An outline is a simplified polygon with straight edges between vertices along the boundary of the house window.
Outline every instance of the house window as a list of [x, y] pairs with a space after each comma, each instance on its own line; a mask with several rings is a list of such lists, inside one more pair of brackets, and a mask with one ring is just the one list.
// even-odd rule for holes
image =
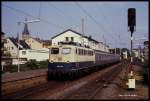
[[22, 51], [22, 55], [26, 55], [26, 51]]
[[74, 41], [74, 37], [71, 37], [71, 41], [73, 42]]
[[70, 38], [66, 37], [66, 41], [69, 41], [69, 39]]

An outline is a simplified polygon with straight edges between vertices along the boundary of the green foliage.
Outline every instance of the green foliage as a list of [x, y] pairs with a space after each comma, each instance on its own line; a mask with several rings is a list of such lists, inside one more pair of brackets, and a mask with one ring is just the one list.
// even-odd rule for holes
[[16, 65], [12, 65], [14, 66], [11, 66], [10, 72], [17, 72], [18, 70], [18, 66]]
[[[48, 66], [48, 60], [43, 61], [39, 61], [39, 62], [35, 60], [32, 60], [28, 61], [28, 62], [24, 64], [20, 64], [20, 71], [25, 71], [39, 69], [47, 68]], [[2, 73], [9, 72], [17, 72], [18, 70], [18, 66], [16, 65], [8, 65], [10, 66], [5, 66], [3, 71], [2, 72]]]
[[8, 66], [4, 66], [4, 69], [2, 73], [9, 72], [13, 73], [11, 72], [17, 72], [18, 70], [18, 69], [17, 65], [6, 65]]
[[38, 65], [37, 66], [37, 61], [35, 60], [31, 60], [27, 62], [26, 65], [26, 66], [31, 68], [32, 69], [36, 69]]
[[40, 66], [38, 67], [43, 68], [47, 68], [48, 66], [48, 60], [44, 61], [40, 61], [39, 64]]
[[38, 69], [47, 68], [48, 66], [48, 60], [44, 61], [40, 61], [38, 62], [34, 60], [32, 60], [26, 63], [27, 67], [30, 67], [32, 69]]

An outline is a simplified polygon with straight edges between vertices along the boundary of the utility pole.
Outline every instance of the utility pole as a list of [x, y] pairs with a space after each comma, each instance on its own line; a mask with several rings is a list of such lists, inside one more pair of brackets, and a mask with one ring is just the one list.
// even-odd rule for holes
[[133, 55], [132, 51], [133, 45], [133, 31], [131, 31], [131, 53], [130, 51], [131, 55], [131, 64], [133, 61]]
[[[119, 48], [118, 46], [120, 55], [121, 58], [121, 47]], [[119, 40], [122, 41], [120, 39], [120, 35], [118, 35]], [[119, 45], [119, 42], [118, 43]]]
[[106, 40], [103, 34], [104, 44], [104, 51], [106, 51]]
[[82, 39], [82, 43], [84, 46], [84, 40], [83, 35], [84, 37], [84, 19], [83, 17], [81, 23], [82, 21], [82, 36], [83, 34]]
[[82, 33], [84, 36], [84, 19], [82, 17]]
[[18, 53], [17, 51], [18, 55], [18, 72], [20, 72], [20, 66], [19, 53], [19, 48], [20, 42], [19, 33], [17, 33], [18, 41]]
[[[18, 39], [18, 72], [20, 72], [20, 65], [19, 52], [19, 47], [20, 43], [19, 32], [17, 33]], [[18, 24], [18, 28], [21, 23], [26, 24], [30, 23], [39, 22], [40, 20], [39, 19], [27, 21], [27, 18], [25, 18], [25, 22], [17, 22]]]

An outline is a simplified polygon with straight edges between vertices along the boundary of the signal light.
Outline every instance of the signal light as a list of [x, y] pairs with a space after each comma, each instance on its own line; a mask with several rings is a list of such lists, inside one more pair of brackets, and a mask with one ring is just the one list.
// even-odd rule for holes
[[134, 31], [135, 31], [136, 21], [136, 9], [134, 8], [129, 8], [128, 11], [128, 27], [131, 32], [131, 37]]
[[128, 26], [132, 27], [136, 26], [136, 12], [135, 8], [129, 8], [128, 11]]

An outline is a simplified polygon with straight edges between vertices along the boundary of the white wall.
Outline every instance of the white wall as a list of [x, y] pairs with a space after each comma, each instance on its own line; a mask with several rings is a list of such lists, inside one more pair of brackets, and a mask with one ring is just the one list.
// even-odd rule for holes
[[[34, 59], [37, 61], [43, 61], [49, 59], [49, 49], [45, 48], [41, 48], [43, 49], [38, 49], [34, 50], [36, 49], [21, 50], [20, 49], [19, 54], [20, 58], [27, 58], [27, 60]], [[26, 52], [24, 55], [23, 52]]]
[[[82, 36], [71, 31], [68, 31], [64, 33], [60, 35], [59, 35], [53, 39], [52, 40], [52, 45], [58, 45], [58, 42], [65, 42], [66, 41], [66, 37], [70, 38], [69, 39], [68, 41], [71, 41], [71, 37], [74, 37], [74, 42], [75, 42], [79, 43], [83, 45], [87, 45], [91, 47], [93, 49], [102, 50], [100, 51], [105, 51], [105, 47], [103, 43], [96, 43], [93, 41], [89, 41], [88, 38], [82, 37], [80, 37]], [[109, 51], [107, 46], [106, 49], [107, 53]]]
[[137, 56], [138, 58], [139, 54], [138, 50], [133, 50], [133, 51], [135, 55], [136, 58]]
[[126, 51], [124, 52], [123, 53], [123, 58], [125, 59], [129, 58], [127, 56], [127, 51]]
[[65, 33], [58, 36], [53, 39], [52, 40], [52, 45], [58, 45], [58, 42], [62, 41], [65, 42], [66, 41], [66, 37], [69, 37], [69, 41], [71, 41], [71, 37], [74, 37], [74, 42], [77, 42], [81, 44], [83, 42], [83, 38], [79, 35], [71, 31], [69, 31], [65, 32]]
[[[10, 53], [12, 57], [17, 57], [17, 53], [18, 51], [17, 47], [13, 44], [9, 38], [7, 38], [7, 43], [4, 44], [4, 48], [5, 46]], [[13, 46], [13, 50], [12, 48]]]

